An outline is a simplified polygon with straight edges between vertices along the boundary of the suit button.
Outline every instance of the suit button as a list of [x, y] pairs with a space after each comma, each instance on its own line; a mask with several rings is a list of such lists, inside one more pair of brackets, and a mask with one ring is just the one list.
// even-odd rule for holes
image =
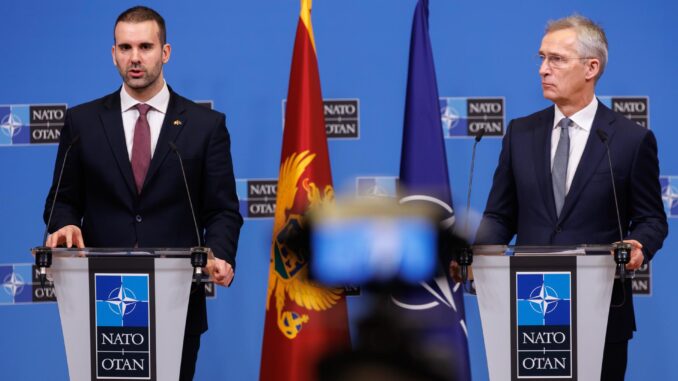
[[560, 233], [562, 230], [563, 229], [559, 226], [557, 226], [555, 230], [556, 233]]
[[135, 216], [136, 221], [140, 223], [141, 221], [142, 223], [142, 217], [140, 215], [136, 215], [136, 218]]

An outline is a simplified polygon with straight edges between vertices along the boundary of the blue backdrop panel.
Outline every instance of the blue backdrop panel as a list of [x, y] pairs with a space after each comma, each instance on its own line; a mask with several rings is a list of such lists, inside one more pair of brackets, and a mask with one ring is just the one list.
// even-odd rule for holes
[[[500, 0], [466, 1], [430, 0], [430, 29], [440, 97], [503, 97], [506, 120], [534, 112], [550, 104], [541, 95], [535, 57], [546, 21], [579, 12], [603, 24], [610, 42], [610, 63], [596, 91], [600, 96], [638, 96], [649, 98], [649, 124], [658, 137], [661, 172], [667, 179], [666, 203], [677, 202], [678, 160], [672, 148], [678, 137], [674, 127], [678, 82], [675, 17], [678, 7], [676, 1], [504, 1]], [[168, 83], [181, 94], [196, 100], [212, 100], [215, 108], [226, 113], [233, 144], [234, 169], [238, 180], [277, 178], [282, 134], [282, 101], [286, 97], [294, 35], [299, 9], [298, 0], [216, 1], [149, 1], [166, 18], [173, 55], [164, 69]], [[324, 98], [359, 100], [359, 139], [332, 139], [329, 144], [335, 187], [340, 195], [354, 192], [357, 177], [398, 176], [410, 31], [415, 0], [315, 0], [313, 20]], [[72, 106], [109, 93], [121, 84], [110, 55], [114, 19], [136, 1], [75, 1], [6, 0], [0, 3], [2, 45], [0, 107], [15, 105], [65, 104]], [[230, 289], [219, 288], [216, 298], [208, 301], [210, 329], [203, 337], [196, 379], [254, 380], [258, 378], [272, 220], [247, 218], [241, 234], [236, 281]], [[56, 150], [56, 145], [6, 145], [9, 129], [0, 130], [0, 163], [4, 174], [0, 194], [0, 268], [33, 261], [27, 250], [42, 240], [44, 199], [50, 184]], [[678, 379], [678, 371], [673, 365], [678, 334], [672, 323], [678, 311], [671, 281], [678, 266], [676, 220], [670, 219], [670, 236], [653, 263], [651, 296], [635, 296], [638, 331], [630, 346], [629, 380]], [[0, 380], [67, 380], [67, 371], [57, 307], [54, 303], [0, 304], [0, 338], [4, 350], [0, 360]], [[471, 219], [474, 227], [487, 197], [500, 148], [500, 138], [485, 138], [478, 148]], [[465, 206], [471, 139], [447, 139], [446, 148], [455, 205]], [[466, 297], [473, 380], [487, 380], [481, 329], [475, 297]], [[359, 297], [349, 299], [350, 315], [355, 319], [366, 307]], [[3, 278], [0, 303], [12, 299]], [[41, 367], [35, 366], [38, 353], [46, 354]]]

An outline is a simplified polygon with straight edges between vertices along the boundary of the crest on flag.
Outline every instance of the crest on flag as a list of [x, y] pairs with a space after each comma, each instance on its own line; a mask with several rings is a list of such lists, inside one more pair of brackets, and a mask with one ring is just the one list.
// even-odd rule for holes
[[294, 250], [286, 244], [290, 235], [299, 234], [303, 226], [304, 222], [301, 215], [291, 213], [300, 185], [305, 191], [309, 210], [334, 201], [334, 192], [331, 185], [326, 185], [322, 191], [307, 177], [301, 180], [303, 173], [316, 156], [307, 150], [300, 153], [294, 153], [286, 159], [281, 166], [278, 190], [278, 203], [281, 207], [276, 210], [274, 230], [276, 234], [272, 247], [272, 256], [267, 295], [267, 311], [273, 293], [277, 314], [278, 328], [289, 339], [294, 339], [303, 327], [310, 319], [308, 315], [289, 309], [285, 310], [285, 302], [288, 297], [298, 306], [309, 310], [322, 311], [331, 307], [341, 298], [342, 290], [323, 287], [308, 279], [308, 259], [305, 254]]

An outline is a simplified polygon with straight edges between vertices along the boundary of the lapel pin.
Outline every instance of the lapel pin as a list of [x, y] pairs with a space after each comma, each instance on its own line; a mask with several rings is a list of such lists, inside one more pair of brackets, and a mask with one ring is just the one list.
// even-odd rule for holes
[[178, 119], [176, 120], [174, 120], [173, 123], [174, 126], [181, 126], [182, 124], [182, 122]]

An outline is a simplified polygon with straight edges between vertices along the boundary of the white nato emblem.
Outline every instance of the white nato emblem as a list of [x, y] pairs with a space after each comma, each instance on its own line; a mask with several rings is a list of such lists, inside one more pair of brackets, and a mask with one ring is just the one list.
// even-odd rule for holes
[[22, 127], [22, 122], [20, 118], [14, 114], [10, 113], [4, 117], [0, 121], [0, 130], [2, 130], [2, 133], [9, 137], [13, 137], [17, 135], [20, 131]]
[[[446, 276], [441, 276], [432, 280], [440, 291], [435, 290], [433, 286], [426, 282], [420, 282], [420, 286], [430, 295], [430, 300], [422, 303], [414, 304], [406, 303], [391, 296], [392, 302], [396, 305], [404, 309], [413, 310], [425, 310], [435, 308], [442, 304], [458, 313], [458, 311], [453, 294], [459, 292], [463, 292], [460, 289], [461, 283], [455, 282], [452, 290]], [[400, 200], [401, 204], [412, 202], [425, 202], [433, 204], [443, 209], [448, 213], [449, 217], [440, 222], [441, 226], [446, 229], [451, 229], [455, 222], [455, 218], [454, 211], [450, 205], [440, 199], [426, 195], [409, 195]], [[459, 323], [466, 337], [468, 337], [467, 328], [465, 324], [465, 320], [461, 318]]]
[[678, 189], [672, 185], [670, 180], [667, 185], [662, 189], [662, 198], [664, 202], [665, 208], [670, 212], [678, 203]]
[[128, 315], [133, 312], [138, 301], [133, 291], [127, 288], [121, 286], [121, 287], [112, 290], [106, 302], [113, 313], [123, 316]]
[[459, 116], [459, 112], [447, 102], [446, 106], [441, 110], [441, 119], [443, 124], [446, 131], [449, 131], [456, 127], [458, 123], [460, 118]]
[[13, 297], [14, 297], [18, 294], [20, 294], [24, 287], [25, 283], [22, 277], [18, 274], [13, 272], [5, 277], [3, 281], [3, 287], [6, 293]]
[[528, 300], [532, 309], [536, 312], [544, 316], [549, 313], [554, 311], [557, 306], [559, 301], [562, 300], [558, 296], [555, 290], [551, 287], [542, 284], [541, 286], [537, 287], [532, 291]]

